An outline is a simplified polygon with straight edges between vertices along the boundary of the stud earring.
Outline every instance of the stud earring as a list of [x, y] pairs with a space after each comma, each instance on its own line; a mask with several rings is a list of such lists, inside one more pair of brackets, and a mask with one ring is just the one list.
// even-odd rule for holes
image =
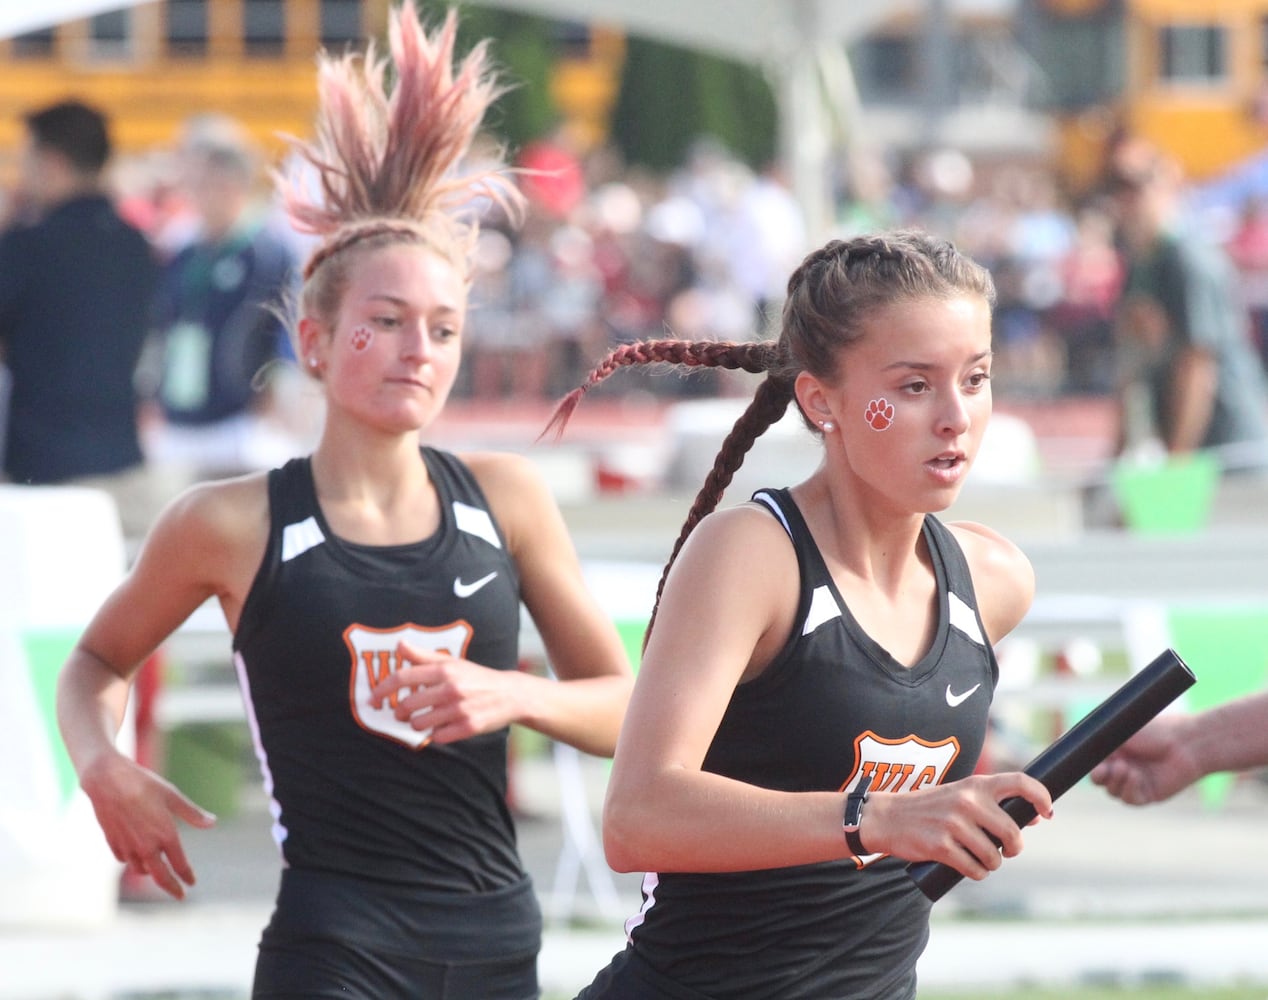
[[821, 426], [824, 433], [832, 433], [835, 429], [835, 424], [831, 421], [822, 421]]

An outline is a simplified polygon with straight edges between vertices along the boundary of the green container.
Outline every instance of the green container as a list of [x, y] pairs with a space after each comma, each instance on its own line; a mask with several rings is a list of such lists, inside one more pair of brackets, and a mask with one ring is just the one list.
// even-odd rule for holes
[[1131, 530], [1142, 534], [1165, 535], [1191, 534], [1202, 530], [1208, 522], [1220, 475], [1219, 463], [1213, 454], [1199, 451], [1188, 456], [1171, 458], [1158, 464], [1119, 463], [1114, 469], [1110, 480], [1126, 526]]

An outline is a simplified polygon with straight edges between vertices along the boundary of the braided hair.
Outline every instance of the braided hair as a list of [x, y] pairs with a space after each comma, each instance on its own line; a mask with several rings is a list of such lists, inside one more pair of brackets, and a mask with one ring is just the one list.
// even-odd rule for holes
[[294, 228], [321, 238], [305, 264], [300, 304], [303, 311], [330, 322], [338, 309], [354, 254], [400, 243], [421, 244], [468, 273], [479, 226], [475, 211], [479, 200], [490, 200], [515, 217], [524, 199], [511, 183], [499, 158], [467, 171], [462, 165], [488, 108], [504, 90], [492, 73], [486, 41], [478, 44], [455, 66], [457, 15], [451, 8], [442, 25], [430, 35], [423, 29], [413, 3], [405, 2], [390, 14], [388, 44], [391, 61], [380, 57], [372, 40], [364, 54], [320, 55], [318, 73], [319, 108], [314, 141], [290, 140], [300, 162], [314, 172], [317, 190], [313, 194], [298, 176], [274, 175]]
[[[946, 241], [919, 230], [910, 229], [830, 241], [804, 258], [789, 278], [778, 340], [753, 342], [656, 340], [638, 342], [617, 348], [598, 364], [583, 383], [560, 401], [545, 431], [560, 434], [585, 393], [621, 367], [663, 363], [687, 367], [718, 367], [764, 375], [751, 402], [728, 433], [689, 511], [660, 578], [644, 644], [654, 622], [668, 574], [692, 529], [716, 506], [757, 439], [784, 415], [793, 399], [796, 377], [802, 370], [828, 383], [838, 374], [842, 350], [862, 337], [864, 324], [876, 310], [906, 300], [931, 297], [946, 298], [965, 293], [979, 295], [993, 307], [996, 293], [990, 273]], [[811, 432], [822, 433], [803, 411], [802, 418]]]

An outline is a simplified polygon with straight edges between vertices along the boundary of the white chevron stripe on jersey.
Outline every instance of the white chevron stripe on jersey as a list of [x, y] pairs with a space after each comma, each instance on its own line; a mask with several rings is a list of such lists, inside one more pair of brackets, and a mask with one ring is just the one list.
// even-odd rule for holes
[[841, 616], [841, 610], [826, 584], [815, 588], [812, 595], [811, 604], [802, 628], [802, 635], [809, 635], [825, 622]]
[[455, 500], [452, 504], [456, 526], [462, 531], [480, 538], [497, 548], [502, 548], [492, 521], [488, 513], [484, 510], [463, 503]]
[[321, 529], [313, 515], [301, 521], [287, 525], [283, 530], [281, 561], [286, 562], [300, 555], [325, 541]]
[[980, 645], [985, 647], [986, 643], [979, 627], [976, 614], [973, 609], [954, 593], [948, 593], [949, 603], [949, 616], [951, 626], [960, 631], [970, 639]]
[[784, 513], [772, 495], [767, 491], [760, 491], [753, 496], [753, 501], [761, 503], [768, 507], [771, 511], [779, 520], [790, 537], [792, 536], [792, 529]]

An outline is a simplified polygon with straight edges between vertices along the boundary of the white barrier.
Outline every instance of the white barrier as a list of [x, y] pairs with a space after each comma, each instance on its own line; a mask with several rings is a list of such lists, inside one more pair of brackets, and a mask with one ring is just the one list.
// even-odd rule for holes
[[117, 908], [119, 867], [105, 844], [87, 797], [80, 791], [54, 721], [56, 680], [60, 667], [93, 613], [127, 568], [124, 544], [114, 501], [102, 491], [73, 488], [0, 486], [0, 758], [6, 762], [0, 777], [0, 926], [97, 925], [114, 917]]

